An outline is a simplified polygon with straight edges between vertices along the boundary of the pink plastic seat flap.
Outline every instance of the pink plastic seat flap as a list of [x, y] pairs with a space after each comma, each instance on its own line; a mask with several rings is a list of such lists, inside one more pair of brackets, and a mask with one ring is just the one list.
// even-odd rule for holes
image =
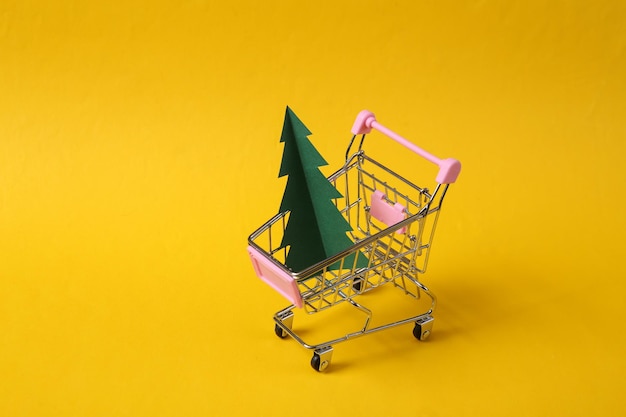
[[288, 273], [279, 267], [255, 248], [248, 245], [248, 250], [255, 272], [260, 279], [264, 281], [298, 308], [303, 308], [303, 301], [296, 282], [294, 278]]

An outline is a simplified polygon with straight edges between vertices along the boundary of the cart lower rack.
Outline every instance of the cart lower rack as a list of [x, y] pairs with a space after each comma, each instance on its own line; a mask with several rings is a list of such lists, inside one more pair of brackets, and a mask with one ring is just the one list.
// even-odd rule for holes
[[[440, 160], [378, 123], [372, 113], [363, 110], [358, 116], [352, 129], [353, 136], [346, 154], [346, 164], [327, 179], [345, 196], [336, 200], [337, 207], [352, 227], [351, 237], [354, 243], [351, 247], [302, 271], [295, 272], [284, 266], [288, 250], [280, 245], [289, 216], [288, 212], [278, 214], [250, 235], [248, 249], [256, 274], [291, 302], [289, 306], [277, 312], [274, 316], [276, 335], [282, 338], [290, 336], [307, 349], [313, 350], [312, 367], [318, 371], [324, 371], [330, 363], [334, 345], [343, 341], [400, 325], [414, 323], [413, 335], [420, 340], [426, 340], [432, 331], [436, 297], [419, 279], [419, 275], [425, 273], [436, 226], [442, 203], [450, 184], [456, 181], [460, 170], [460, 163], [453, 159]], [[434, 189], [421, 188], [367, 155], [363, 149], [364, 138], [374, 128], [440, 167]], [[341, 303], [347, 303], [365, 314], [362, 329], [330, 340], [314, 344], [307, 343], [293, 328], [294, 311], [297, 307], [312, 315]], [[431, 300], [425, 309], [408, 317], [371, 327], [372, 311], [361, 303], [360, 296], [386, 284], [397, 288], [408, 296], [419, 299], [423, 293]], [[362, 135], [357, 151], [349, 156], [357, 135]], [[367, 258], [366, 266], [356, 260], [363, 257]]]

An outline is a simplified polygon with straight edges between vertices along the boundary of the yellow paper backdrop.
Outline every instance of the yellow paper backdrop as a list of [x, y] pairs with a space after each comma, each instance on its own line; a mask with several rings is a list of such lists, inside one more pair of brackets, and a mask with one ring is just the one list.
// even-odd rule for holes
[[[626, 4], [621, 1], [229, 1], [4, 1], [0, 5], [0, 416], [200, 416], [237, 415], [490, 416], [624, 416], [623, 385], [626, 359], [624, 235], [626, 112]], [[292, 341], [275, 338], [271, 317], [286, 301], [255, 277], [245, 251], [247, 236], [277, 211], [284, 184], [277, 176], [283, 146], [278, 142], [285, 105], [290, 105], [313, 133], [312, 141], [334, 169], [340, 166], [354, 116], [364, 107], [375, 112], [380, 121], [437, 155], [461, 159], [464, 167], [458, 182], [451, 188], [442, 214], [425, 283], [440, 297], [433, 337], [424, 344], [413, 339], [409, 325], [337, 345], [329, 373], [317, 374], [309, 366], [310, 353]], [[377, 156], [409, 176], [422, 163], [416, 156], [382, 140], [368, 143]], [[430, 187], [433, 177], [411, 178]]]

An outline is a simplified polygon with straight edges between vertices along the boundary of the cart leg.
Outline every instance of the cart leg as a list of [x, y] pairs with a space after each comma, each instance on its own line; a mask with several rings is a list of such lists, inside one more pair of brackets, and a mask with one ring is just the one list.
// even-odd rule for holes
[[287, 336], [287, 332], [283, 329], [292, 329], [294, 314], [292, 310], [287, 310], [289, 311], [284, 311], [277, 314], [275, 318], [276, 323], [275, 324], [275, 331], [276, 335], [280, 338], [284, 338]]
[[415, 326], [413, 332], [413, 334], [418, 340], [423, 341], [427, 339], [430, 335], [433, 327], [434, 318], [429, 316], [425, 316], [420, 318], [415, 322]]
[[333, 348], [331, 346], [328, 346], [316, 349], [315, 350], [313, 356], [311, 360], [311, 365], [316, 371], [321, 372], [325, 371], [329, 365], [332, 357]]

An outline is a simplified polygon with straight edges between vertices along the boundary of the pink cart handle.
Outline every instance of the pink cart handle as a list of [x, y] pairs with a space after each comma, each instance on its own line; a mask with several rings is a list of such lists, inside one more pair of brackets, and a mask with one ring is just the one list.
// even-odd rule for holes
[[457, 160], [452, 158], [440, 159], [417, 146], [401, 136], [377, 122], [373, 113], [364, 109], [359, 113], [351, 130], [353, 134], [357, 135], [370, 133], [372, 128], [375, 129], [431, 162], [439, 166], [439, 172], [435, 180], [441, 184], [449, 184], [455, 182], [461, 170], [461, 163]]

